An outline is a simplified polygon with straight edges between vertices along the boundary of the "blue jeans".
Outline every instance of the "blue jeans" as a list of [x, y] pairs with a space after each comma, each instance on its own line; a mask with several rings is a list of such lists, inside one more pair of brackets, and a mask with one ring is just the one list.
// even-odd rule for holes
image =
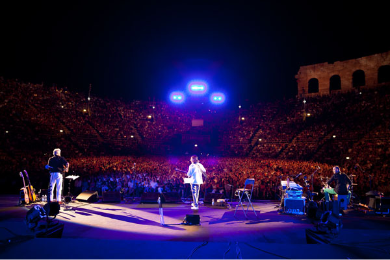
[[198, 207], [199, 197], [200, 184], [191, 184], [192, 193], [193, 201], [195, 207]]

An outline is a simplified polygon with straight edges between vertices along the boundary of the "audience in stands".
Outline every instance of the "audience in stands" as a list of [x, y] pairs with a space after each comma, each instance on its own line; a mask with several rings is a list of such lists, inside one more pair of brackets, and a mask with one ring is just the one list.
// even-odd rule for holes
[[[135, 101], [128, 103], [118, 100], [96, 97], [68, 91], [66, 87], [47, 86], [0, 78], [0, 128], [2, 137], [0, 141], [0, 158], [3, 174], [0, 185], [9, 189], [21, 186], [18, 172], [24, 169], [29, 170], [34, 187], [47, 188], [47, 172], [43, 169], [47, 156], [53, 148], [60, 147], [66, 157], [72, 161], [71, 172], [82, 177], [73, 183], [77, 192], [88, 189], [99, 190], [118, 190], [127, 196], [140, 196], [143, 192], [162, 191], [173, 191], [187, 197], [186, 188], [182, 181], [182, 174], [174, 171], [175, 167], [187, 170], [189, 157], [172, 159], [161, 154], [169, 154], [180, 145], [180, 135], [205, 133], [217, 141], [211, 156], [204, 155], [203, 162], [211, 174], [203, 188], [203, 192], [226, 192], [226, 184], [233, 184], [235, 188], [241, 186], [247, 177], [255, 177], [257, 182], [256, 194], [257, 198], [275, 198], [280, 181], [288, 175], [293, 176], [300, 172], [310, 177], [316, 165], [321, 165], [322, 173], [314, 175], [316, 189], [321, 187], [320, 177], [330, 176], [333, 164], [341, 165], [347, 174], [356, 175], [354, 191], [361, 195], [371, 189], [390, 194], [388, 170], [390, 150], [389, 142], [390, 88], [385, 86], [353, 92], [306, 98], [306, 104], [300, 98], [253, 105], [247, 109], [225, 110], [214, 113], [210, 110], [194, 111], [181, 107], [174, 107], [162, 101]], [[205, 125], [199, 129], [191, 126], [192, 119], [204, 119]], [[154, 157], [147, 156], [150, 154], [161, 155]]]

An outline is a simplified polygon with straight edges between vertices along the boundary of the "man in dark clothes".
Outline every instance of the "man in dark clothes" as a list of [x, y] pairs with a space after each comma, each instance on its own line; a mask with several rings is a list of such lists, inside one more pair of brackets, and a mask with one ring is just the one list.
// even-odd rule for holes
[[[346, 174], [340, 172], [340, 170], [339, 166], [334, 166], [333, 169], [334, 175], [327, 182], [328, 186], [324, 191], [326, 201], [329, 201], [329, 194], [336, 195], [336, 194], [341, 195], [348, 195], [348, 197], [347, 201], [349, 202], [350, 198], [350, 193], [348, 189], [349, 186], [352, 185], [351, 181]], [[337, 183], [334, 189], [329, 186], [332, 182], [333, 182]]]

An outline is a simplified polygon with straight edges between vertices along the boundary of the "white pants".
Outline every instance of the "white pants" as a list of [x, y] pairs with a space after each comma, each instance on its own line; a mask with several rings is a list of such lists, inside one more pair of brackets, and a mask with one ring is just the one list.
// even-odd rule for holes
[[51, 174], [49, 187], [50, 195], [50, 201], [54, 201], [53, 200], [54, 187], [56, 186], [56, 198], [57, 202], [61, 202], [62, 187], [63, 177], [61, 173], [59, 172], [52, 172]]

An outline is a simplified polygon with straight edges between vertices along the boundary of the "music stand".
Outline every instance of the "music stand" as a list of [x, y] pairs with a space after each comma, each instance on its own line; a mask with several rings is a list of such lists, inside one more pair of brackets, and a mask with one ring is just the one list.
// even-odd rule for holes
[[69, 207], [68, 205], [71, 201], [72, 203], [72, 196], [73, 196], [70, 191], [71, 183], [71, 181], [76, 179], [80, 177], [75, 175], [74, 175], [70, 175], [65, 178], [68, 179], [69, 179], [68, 192], [67, 197], [66, 195], [64, 202], [65, 200], [65, 209], [63, 210], [72, 210], [72, 207]]

